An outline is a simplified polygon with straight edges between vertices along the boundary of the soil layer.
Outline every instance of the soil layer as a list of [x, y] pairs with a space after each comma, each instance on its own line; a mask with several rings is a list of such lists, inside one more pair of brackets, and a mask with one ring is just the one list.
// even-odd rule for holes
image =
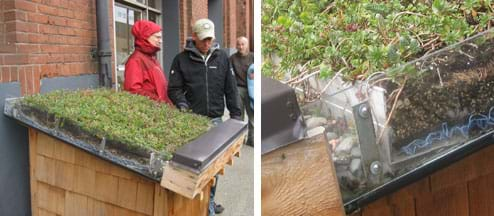
[[[439, 130], [442, 124], [446, 123], [450, 126], [465, 124], [471, 114], [488, 114], [489, 109], [494, 105], [494, 40], [489, 40], [479, 46], [472, 44], [466, 44], [454, 49], [440, 54], [430, 58], [430, 62], [426, 62], [422, 65], [416, 64], [417, 68], [426, 66], [428, 71], [416, 79], [408, 80], [399, 97], [395, 107], [393, 109], [394, 97], [388, 98], [387, 110], [392, 112], [390, 124], [394, 132], [392, 139], [393, 146], [397, 149], [419, 138], [422, 139], [430, 133]], [[389, 92], [397, 91], [398, 86], [388, 87]]]

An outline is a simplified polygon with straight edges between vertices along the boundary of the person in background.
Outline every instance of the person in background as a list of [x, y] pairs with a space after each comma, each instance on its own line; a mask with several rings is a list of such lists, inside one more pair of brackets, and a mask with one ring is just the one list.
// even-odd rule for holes
[[248, 93], [250, 101], [250, 106], [253, 111], [254, 109], [254, 64], [251, 64], [248, 69], [247, 74], [247, 79]]
[[[218, 43], [213, 43], [215, 38], [214, 23], [208, 19], [201, 19], [196, 21], [192, 29], [192, 43], [187, 43], [184, 51], [176, 55], [171, 66], [168, 93], [174, 105], [181, 110], [191, 110], [195, 113], [213, 118], [213, 123], [221, 122], [221, 118], [224, 114], [225, 102], [230, 114], [230, 118], [240, 120], [241, 112], [239, 107], [235, 76], [232, 70], [226, 53], [219, 49]], [[209, 211], [210, 216], [223, 212], [224, 207], [214, 202], [214, 198], [216, 190], [217, 180], [215, 185], [211, 188]]]
[[249, 43], [247, 37], [239, 37], [236, 44], [237, 52], [230, 57], [230, 61], [234, 69], [237, 83], [237, 87], [239, 94], [240, 98], [239, 100], [242, 111], [242, 119], [244, 119], [244, 113], [247, 112], [248, 122], [248, 138], [246, 144], [252, 146], [253, 146], [254, 136], [253, 132], [254, 132], [253, 126], [254, 124], [254, 111], [250, 106], [249, 93], [247, 87], [247, 71], [250, 65], [253, 64], [254, 60], [253, 54], [249, 50]]
[[136, 94], [146, 96], [153, 100], [171, 104], [167, 91], [168, 86], [168, 82], [156, 58], [156, 54], [160, 49], [162, 41], [162, 34], [160, 26], [152, 22], [145, 20], [139, 20], [133, 25], [131, 32], [135, 38], [135, 50], [128, 59], [125, 66], [125, 71], [124, 90]]

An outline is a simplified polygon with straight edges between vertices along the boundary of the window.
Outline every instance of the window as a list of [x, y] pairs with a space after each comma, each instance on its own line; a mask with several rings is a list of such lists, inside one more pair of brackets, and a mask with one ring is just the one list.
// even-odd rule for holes
[[[159, 1], [155, 1], [159, 4], [156, 4], [154, 0], [128, 0], [124, 1], [117, 1], [114, 6], [115, 43], [116, 83], [117, 89], [121, 89], [124, 80], [125, 64], [128, 58], [134, 52], [134, 38], [131, 33], [131, 29], [135, 22], [142, 19], [147, 19], [161, 25], [161, 11], [156, 6], [160, 6]], [[163, 55], [159, 52], [157, 57], [160, 63]]]
[[148, 18], [148, 20], [152, 21], [156, 23], [160, 23], [159, 16], [160, 15], [151, 11], [149, 11]]

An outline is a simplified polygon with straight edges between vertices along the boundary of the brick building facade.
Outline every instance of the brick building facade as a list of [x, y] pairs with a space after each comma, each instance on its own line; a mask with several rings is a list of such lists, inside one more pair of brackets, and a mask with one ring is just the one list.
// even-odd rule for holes
[[[0, 4], [0, 83], [18, 81], [21, 85], [22, 95], [40, 92], [40, 79], [64, 76], [71, 76], [97, 73], [97, 65], [96, 51], [97, 47], [95, 1], [85, 0], [30, 0], [2, 0]], [[217, 1], [221, 2], [220, 7], [222, 22], [217, 33], [221, 47], [226, 48], [234, 48], [237, 36], [246, 36], [253, 38], [252, 0], [181, 0], [179, 4], [179, 20], [178, 25], [172, 27], [179, 29], [179, 50], [181, 50], [186, 38], [191, 35], [191, 27], [195, 20], [210, 16], [209, 11], [214, 10], [208, 7], [209, 3]], [[110, 32], [111, 44], [114, 45], [114, 12], [113, 7], [116, 3], [125, 7], [133, 5], [128, 1], [109, 1], [110, 9]], [[162, 54], [169, 59], [179, 51], [169, 51], [165, 48]], [[165, 47], [170, 43], [175, 43], [170, 41], [164, 41]], [[167, 9], [160, 9], [159, 11], [166, 14]], [[163, 69], [167, 70], [169, 66], [165, 64]], [[166, 22], [166, 15], [161, 17]], [[116, 50], [113, 50], [113, 58]], [[114, 71], [116, 66], [112, 65]]]
[[[38, 93], [43, 93], [62, 88], [71, 89], [93, 87], [98, 87], [98, 50], [96, 6], [98, 0], [0, 0], [0, 107], [2, 111], [5, 98]], [[110, 41], [112, 52], [112, 62], [111, 71], [113, 75], [120, 73], [127, 56], [132, 52], [133, 40], [130, 35], [130, 26], [138, 19], [151, 19], [163, 26], [164, 41], [162, 51], [159, 56], [165, 71], [168, 71], [173, 57], [182, 50], [187, 37], [191, 35], [191, 26], [197, 19], [207, 17], [215, 22], [217, 39], [221, 46], [230, 52], [235, 46], [235, 39], [239, 36], [253, 37], [253, 0], [108, 0]], [[15, 196], [0, 196], [0, 215], [24, 215], [30, 213], [27, 153], [27, 130], [0, 114], [0, 194], [15, 194]]]

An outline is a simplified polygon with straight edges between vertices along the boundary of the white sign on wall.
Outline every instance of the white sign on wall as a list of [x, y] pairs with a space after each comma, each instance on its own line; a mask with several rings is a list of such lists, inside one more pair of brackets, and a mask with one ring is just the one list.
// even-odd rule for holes
[[115, 6], [115, 13], [114, 11], [115, 16], [115, 20], [116, 22], [127, 23], [127, 9], [122, 7]]
[[130, 26], [134, 24], [135, 17], [134, 19], [134, 12], [133, 10], [129, 10], [126, 8], [115, 6], [115, 21], [118, 22], [127, 24], [127, 20]]

